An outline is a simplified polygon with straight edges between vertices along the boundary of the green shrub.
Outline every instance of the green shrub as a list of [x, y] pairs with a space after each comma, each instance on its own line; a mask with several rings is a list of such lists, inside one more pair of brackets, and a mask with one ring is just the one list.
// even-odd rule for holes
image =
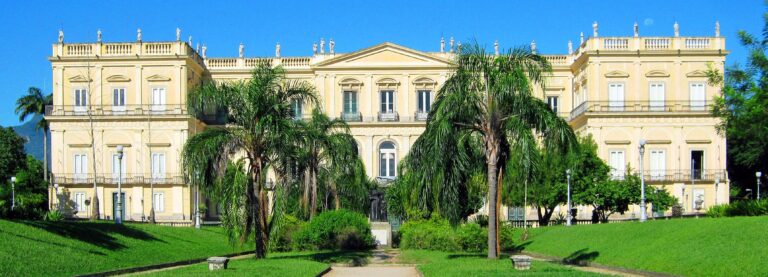
[[711, 206], [706, 213], [708, 217], [723, 217], [727, 216], [728, 209], [729, 205], [727, 204], [723, 204], [719, 205]]
[[277, 233], [271, 236], [271, 240], [270, 247], [272, 251], [281, 252], [286, 252], [290, 251], [295, 248], [299, 248], [294, 244], [296, 244], [293, 239], [294, 233], [299, 232], [303, 227], [307, 223], [300, 220], [293, 216], [289, 215], [285, 215], [282, 226], [277, 231]]
[[363, 250], [371, 248], [375, 245], [375, 241], [371, 233], [370, 225], [366, 217], [359, 213], [343, 210], [335, 210], [322, 213], [316, 216], [303, 228], [293, 234], [293, 239], [296, 250], [315, 250], [319, 249], [336, 250]]
[[500, 247], [501, 251], [512, 251], [516, 249], [514, 242], [514, 238], [515, 234], [513, 226], [510, 224], [500, 224], [499, 232], [500, 242]]
[[479, 214], [475, 216], [472, 221], [473, 222], [479, 225], [480, 227], [487, 228], [488, 226], [489, 219], [487, 215]]
[[59, 211], [55, 210], [51, 211], [49, 211], [45, 213], [44, 218], [45, 221], [60, 221], [63, 219], [63, 215]]
[[744, 201], [737, 201], [729, 204], [725, 204], [713, 206], [708, 209], [707, 215], [711, 217], [736, 216], [755, 216], [768, 215], [768, 200], [762, 200], [758, 201], [754, 200], [746, 200]]
[[672, 216], [675, 217], [681, 217], [683, 214], [683, 207], [679, 203], [675, 203], [672, 207]]
[[460, 225], [457, 229], [457, 233], [458, 237], [462, 250], [469, 252], [480, 252], [487, 249], [487, 235], [488, 233], [486, 228], [482, 228], [479, 224], [475, 223], [469, 223]]
[[461, 250], [461, 245], [455, 231], [447, 220], [435, 217], [428, 220], [417, 220], [407, 221], [401, 226], [400, 231], [401, 236], [400, 241], [400, 247], [404, 249], [423, 249], [445, 251], [451, 252]]

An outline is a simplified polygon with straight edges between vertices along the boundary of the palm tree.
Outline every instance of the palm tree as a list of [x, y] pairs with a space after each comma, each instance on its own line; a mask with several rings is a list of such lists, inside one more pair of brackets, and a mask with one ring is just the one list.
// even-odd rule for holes
[[325, 174], [326, 187], [332, 195], [335, 209], [340, 209], [340, 202], [335, 177], [339, 176], [344, 173], [348, 166], [354, 165], [353, 161], [357, 159], [356, 149], [353, 150], [354, 140], [349, 133], [349, 127], [346, 122], [341, 119], [331, 119], [318, 109], [313, 109], [310, 120], [302, 124], [304, 126], [302, 134], [303, 140], [303, 148], [306, 152], [306, 177], [309, 181], [309, 189], [305, 188], [305, 192], [309, 192], [309, 216], [310, 220], [316, 213], [318, 197], [318, 173], [322, 170]]
[[[511, 49], [505, 55], [496, 56], [486, 53], [485, 49], [476, 44], [461, 50], [456, 59], [456, 70], [439, 91], [428, 119], [426, 129], [411, 149], [411, 171], [418, 182], [431, 183], [439, 187], [434, 193], [455, 197], [455, 193], [469, 178], [471, 161], [465, 160], [471, 157], [461, 145], [478, 145], [484, 154], [485, 174], [488, 191], [487, 201], [489, 216], [488, 247], [488, 258], [498, 258], [498, 220], [499, 182], [503, 177], [502, 170], [510, 159], [509, 153], [515, 144], [521, 128], [533, 129], [537, 132], [546, 147], [554, 147], [574, 144], [575, 136], [565, 120], [560, 118], [543, 102], [534, 96], [534, 90], [538, 85], [543, 89], [546, 76], [551, 71], [551, 67], [544, 57], [532, 53], [527, 49], [519, 48]], [[444, 199], [441, 203], [442, 214], [453, 220], [458, 218], [459, 212], [451, 208], [448, 201]]]
[[184, 171], [191, 185], [213, 186], [222, 179], [228, 165], [239, 156], [243, 158], [245, 171], [249, 180], [242, 191], [246, 195], [242, 206], [244, 210], [243, 231], [240, 238], [247, 238], [253, 231], [256, 247], [254, 256], [258, 259], [266, 257], [269, 243], [269, 234], [273, 227], [273, 221], [268, 222], [269, 209], [266, 187], [266, 171], [270, 164], [277, 161], [280, 147], [296, 138], [295, 134], [298, 129], [292, 117], [291, 102], [295, 100], [305, 103], [317, 103], [313, 87], [306, 82], [286, 81], [284, 70], [280, 67], [272, 68], [268, 63], [260, 63], [253, 71], [252, 78], [246, 81], [227, 83], [206, 83], [192, 90], [189, 95], [188, 107], [191, 112], [199, 114], [208, 109], [226, 109], [228, 117], [227, 125], [207, 129], [189, 139], [185, 144], [182, 156]]
[[[17, 105], [15, 111], [19, 116], [19, 121], [25, 121], [27, 117], [31, 115], [38, 116], [44, 116], [46, 107], [48, 105], [52, 105], [52, 94], [44, 95], [40, 89], [35, 87], [30, 87], [27, 92], [27, 94], [18, 99], [16, 103]], [[44, 180], [48, 181], [47, 135], [49, 130], [49, 125], [46, 119], [42, 117], [35, 127], [36, 132], [37, 131], [43, 130], [44, 150], [44, 155], [43, 159], [44, 165]]]

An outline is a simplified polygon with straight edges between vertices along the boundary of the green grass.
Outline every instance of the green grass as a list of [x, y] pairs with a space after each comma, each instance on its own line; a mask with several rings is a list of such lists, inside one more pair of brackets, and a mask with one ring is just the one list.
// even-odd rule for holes
[[281, 253], [272, 255], [268, 259], [256, 260], [250, 257], [234, 260], [230, 260], [227, 270], [209, 271], [207, 263], [201, 263], [189, 266], [168, 270], [155, 272], [140, 276], [266, 276], [316, 276], [329, 267], [329, 264], [320, 261], [316, 261], [311, 258], [317, 254], [307, 253]]
[[602, 276], [598, 274], [580, 271], [561, 265], [545, 262], [533, 261], [530, 271], [519, 271], [515, 270], [509, 257], [505, 255], [501, 258], [497, 260], [490, 260], [486, 258], [486, 254], [466, 253], [448, 253], [435, 251], [419, 250], [403, 250], [399, 258], [400, 263], [407, 263], [418, 264], [417, 269], [423, 273], [425, 277], [434, 276], [456, 276], [460, 277], [477, 276], [517, 276], [524, 275], [547, 276]]
[[223, 229], [216, 227], [204, 227], [199, 230], [187, 227], [171, 227], [142, 224], [126, 224], [120, 227], [109, 222], [66, 222], [16, 221], [0, 220], [0, 276], [68, 276], [192, 259], [245, 251], [246, 249], [233, 247], [229, 242]]
[[768, 216], [758, 217], [708, 218], [690, 219], [653, 220], [643, 223], [636, 222], [574, 226], [570, 227], [558, 226], [530, 229], [529, 241], [519, 244], [519, 248], [526, 251], [576, 260], [585, 260], [607, 265], [688, 276], [768, 276], [768, 268], [764, 265], [768, 257]]

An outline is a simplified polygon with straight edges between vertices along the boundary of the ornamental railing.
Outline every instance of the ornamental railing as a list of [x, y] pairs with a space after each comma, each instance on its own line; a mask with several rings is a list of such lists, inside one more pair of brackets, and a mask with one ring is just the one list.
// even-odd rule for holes
[[90, 115], [95, 116], [131, 116], [174, 115], [187, 115], [188, 113], [186, 105], [178, 104], [167, 104], [161, 105], [148, 104], [144, 105], [125, 105], [121, 106], [107, 105], [92, 105], [88, 106], [68, 105], [46, 105], [45, 116], [86, 116]]
[[136, 174], [122, 174], [122, 178], [116, 173], [102, 173], [98, 174], [78, 173], [61, 173], [52, 175], [53, 184], [69, 185], [76, 184], [92, 184], [95, 178], [97, 184], [117, 185], [120, 180], [122, 184], [186, 184], [184, 176], [178, 173], [162, 173], [146, 174], [142, 173]]
[[711, 108], [711, 103], [705, 100], [697, 101], [686, 101], [591, 101], [583, 102], [572, 110], [570, 114], [571, 119], [575, 118], [585, 113], [595, 112], [600, 113], [653, 113], [678, 112], [685, 113], [689, 112], [694, 113], [707, 113]]
[[393, 111], [388, 111], [390, 112], [378, 112], [378, 121], [383, 122], [388, 122], [399, 121], [399, 116], [397, 112]]
[[725, 50], [725, 38], [721, 37], [592, 37], [582, 43], [574, 52], [575, 56], [587, 51], [608, 51], [612, 52], [627, 51], [656, 51], [679, 50]]
[[362, 122], [362, 114], [358, 112], [352, 113], [342, 112], [340, 116], [341, 119], [348, 122]]
[[129, 57], [152, 56], [188, 56], [203, 66], [203, 60], [197, 52], [189, 45], [185, 42], [177, 41], [169, 42], [129, 42], [107, 43], [98, 42], [94, 43], [57, 43], [53, 45], [52, 56], [57, 58], [78, 57]]

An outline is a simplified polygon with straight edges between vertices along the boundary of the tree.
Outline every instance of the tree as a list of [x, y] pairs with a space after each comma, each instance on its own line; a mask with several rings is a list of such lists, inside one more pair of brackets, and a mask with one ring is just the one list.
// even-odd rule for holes
[[26, 163], [26, 155], [24, 152], [24, 145], [26, 142], [24, 138], [15, 133], [15, 131], [10, 127], [4, 128], [0, 126], [0, 183], [4, 184], [9, 182], [10, 177], [15, 175], [18, 170], [25, 167]]
[[765, 139], [768, 135], [768, 80], [768, 56], [766, 56], [766, 47], [768, 47], [768, 13], [765, 13], [762, 37], [757, 37], [742, 30], [737, 34], [742, 45], [748, 49], [747, 64], [744, 68], [736, 64], [727, 68], [724, 75], [711, 65], [708, 71], [710, 85], [721, 86], [721, 95], [715, 97], [712, 109], [712, 114], [721, 119], [718, 129], [719, 133], [725, 135], [727, 140], [727, 166], [730, 178], [734, 184], [743, 188], [754, 187], [755, 183], [754, 172], [759, 171], [768, 172], [768, 141]]
[[[31, 156], [26, 156], [23, 165], [19, 167], [15, 175], [17, 179], [15, 185], [15, 198], [16, 204], [13, 213], [13, 217], [17, 218], [34, 219], [41, 219], [47, 210], [48, 196], [48, 183], [44, 178], [43, 164], [38, 160]], [[0, 216], [4, 217], [8, 215], [10, 208], [10, 204], [2, 204], [11, 202], [11, 194], [10, 187], [0, 187]]]
[[357, 159], [357, 152], [354, 148], [354, 140], [349, 133], [349, 127], [346, 122], [341, 119], [331, 119], [320, 110], [315, 107], [308, 122], [301, 122], [303, 139], [301, 143], [305, 152], [306, 172], [309, 188], [305, 188], [305, 199], [309, 200], [308, 210], [309, 218], [313, 218], [317, 210], [318, 186], [318, 172], [322, 170], [325, 174], [324, 179], [328, 189], [334, 200], [334, 208], [339, 210], [340, 206], [336, 177], [340, 176], [350, 170], [347, 166], [354, 166]]
[[253, 70], [251, 80], [227, 83], [206, 83], [193, 89], [189, 94], [188, 108], [193, 114], [202, 114], [204, 111], [226, 109], [229, 123], [221, 127], [210, 128], [190, 138], [186, 143], [182, 154], [184, 173], [192, 185], [211, 186], [222, 180], [228, 164], [239, 155], [243, 160], [243, 168], [249, 181], [242, 184], [243, 188], [235, 191], [246, 195], [238, 205], [244, 217], [242, 221], [238, 221], [242, 229], [240, 236], [242, 242], [253, 232], [256, 246], [255, 255], [257, 259], [265, 258], [269, 247], [269, 235], [274, 226], [275, 219], [280, 217], [277, 213], [269, 220], [269, 208], [266, 186], [266, 169], [274, 162], [278, 160], [280, 148], [296, 139], [299, 128], [292, 116], [291, 102], [295, 100], [305, 103], [317, 103], [313, 87], [305, 82], [286, 80], [284, 70], [280, 67], [272, 68], [268, 63], [261, 63]]
[[509, 160], [509, 147], [514, 144], [515, 135], [523, 126], [537, 131], [546, 147], [558, 147], [575, 144], [576, 139], [569, 125], [532, 93], [537, 86], [544, 87], [544, 80], [552, 68], [545, 58], [522, 48], [512, 49], [506, 54], [498, 56], [486, 53], [485, 49], [475, 44], [460, 51], [456, 59], [456, 70], [440, 89], [435, 102], [429, 114], [426, 129], [413, 146], [410, 155], [412, 178], [430, 189], [424, 192], [438, 194], [441, 215], [456, 223], [462, 213], [456, 206], [462, 193], [456, 193], [464, 187], [472, 172], [469, 152], [456, 146], [475, 140], [482, 150], [485, 167], [484, 174], [488, 190], [487, 202], [489, 209], [488, 258], [498, 258], [498, 205], [500, 200], [498, 186], [503, 174], [502, 169]]
[[[567, 202], [567, 179], [565, 171], [572, 167], [570, 153], [566, 153], [552, 149], [541, 148], [537, 147], [534, 139], [530, 144], [535, 148], [525, 151], [521, 149], [512, 152], [513, 159], [508, 166], [506, 181], [512, 184], [524, 184], [524, 186], [509, 186], [505, 189], [503, 202], [507, 205], [527, 207], [528, 204], [536, 208], [539, 224], [547, 227], [556, 207]], [[533, 163], [528, 165], [523, 163]]]
[[[53, 105], [53, 99], [52, 94], [44, 95], [40, 89], [35, 87], [30, 87], [26, 95], [23, 96], [17, 100], [15, 112], [19, 115], [19, 121], [25, 121], [27, 117], [31, 115], [36, 116], [45, 116], [46, 105]], [[42, 117], [35, 127], [36, 132], [42, 130], [44, 143], [43, 142], [44, 151], [43, 160], [44, 180], [48, 181], [48, 165], [47, 140], [49, 129], [49, 125], [46, 119]]]

